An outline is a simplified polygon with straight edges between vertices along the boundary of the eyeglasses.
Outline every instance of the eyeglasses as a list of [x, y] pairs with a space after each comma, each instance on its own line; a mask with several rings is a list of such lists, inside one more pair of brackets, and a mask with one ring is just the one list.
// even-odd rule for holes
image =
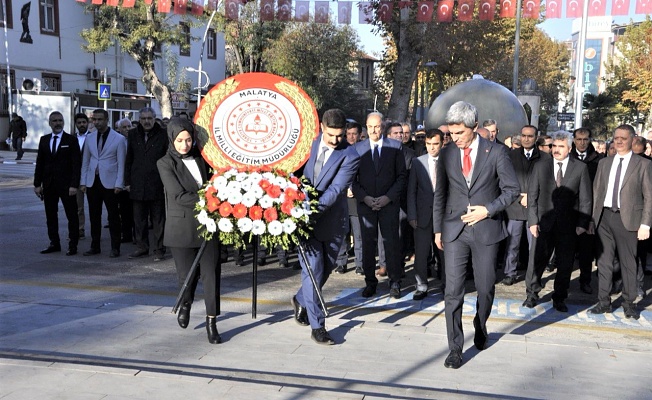
[[415, 140], [425, 140], [425, 134], [424, 136], [420, 135], [416, 135], [418, 136], [415, 136]]

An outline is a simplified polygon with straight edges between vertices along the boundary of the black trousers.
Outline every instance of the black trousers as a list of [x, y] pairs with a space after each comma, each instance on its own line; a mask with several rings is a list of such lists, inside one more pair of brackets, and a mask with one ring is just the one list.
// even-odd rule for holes
[[[207, 316], [216, 316], [220, 314], [220, 281], [221, 277], [220, 246], [220, 242], [214, 239], [208, 242], [204, 252], [200, 260], [200, 265], [196, 269], [182, 298], [184, 303], [193, 303], [196, 289], [200, 276], [203, 284], [204, 298]], [[199, 248], [188, 248], [170, 247], [171, 252], [174, 260], [179, 282], [179, 287], [182, 287], [194, 260], [198, 252]]]
[[596, 235], [589, 235], [588, 233], [584, 233], [578, 236], [577, 252], [578, 256], [580, 275], [579, 280], [581, 284], [591, 284], [591, 276], [593, 261], [595, 257], [595, 249]]
[[76, 195], [71, 196], [65, 195], [61, 195], [56, 189], [50, 188], [43, 188], [43, 198], [46, 216], [46, 221], [49, 239], [51, 245], [60, 246], [60, 237], [58, 231], [58, 204], [60, 199], [68, 221], [69, 248], [77, 248], [79, 237], [79, 232], [78, 228], [79, 222], [77, 212], [77, 202]]
[[132, 200], [133, 208], [133, 214], [136, 242], [139, 250], [149, 251], [150, 245], [148, 221], [151, 215], [152, 225], [152, 231], [154, 238], [153, 247], [154, 245], [154, 253], [161, 255], [165, 254], [166, 249], [163, 243], [164, 237], [165, 215], [165, 200], [163, 199], [148, 201]]
[[378, 211], [372, 211], [367, 207], [360, 206], [358, 210], [361, 229], [362, 241], [362, 250], [363, 254], [362, 259], [366, 285], [377, 285], [378, 281], [375, 275], [375, 268], [376, 262], [375, 255], [378, 244], [379, 234], [378, 228], [382, 234], [382, 240], [386, 256], [386, 266], [388, 275], [391, 283], [399, 283], [403, 274], [400, 244], [399, 241], [399, 208], [397, 204], [390, 203]]
[[89, 210], [89, 216], [91, 228], [91, 248], [95, 250], [102, 250], [100, 245], [102, 228], [102, 205], [104, 204], [107, 210], [111, 243], [111, 248], [119, 251], [121, 240], [121, 227], [118, 203], [118, 197], [113, 188], [109, 189], [105, 188], [101, 183], [99, 177], [96, 177], [93, 186], [87, 188], [87, 195]]
[[547, 232], [539, 231], [539, 237], [533, 239], [531, 254], [526, 274], [526, 291], [527, 295], [537, 298], [543, 286], [541, 282], [543, 273], [550, 259], [552, 252], [555, 251], [557, 270], [554, 285], [554, 292], [552, 296], [554, 301], [564, 301], [568, 296], [568, 290], [570, 283], [570, 279], [573, 267], [575, 250], [577, 241], [577, 236], [575, 232], [563, 232], [553, 229]]

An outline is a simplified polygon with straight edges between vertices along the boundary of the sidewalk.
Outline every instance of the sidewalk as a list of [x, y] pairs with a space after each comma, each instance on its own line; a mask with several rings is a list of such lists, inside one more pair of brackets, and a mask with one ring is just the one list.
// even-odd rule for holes
[[37, 153], [32, 151], [25, 151], [21, 160], [15, 160], [18, 154], [14, 151], [0, 150], [0, 163], [11, 164], [35, 164], [36, 158]]

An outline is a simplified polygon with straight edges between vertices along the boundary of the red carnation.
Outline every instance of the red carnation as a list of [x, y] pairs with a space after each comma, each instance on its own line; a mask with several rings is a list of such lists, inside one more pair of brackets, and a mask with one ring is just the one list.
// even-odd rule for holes
[[265, 179], [261, 179], [259, 182], [259, 186], [264, 190], [267, 191], [268, 188], [272, 185], [269, 181]]
[[266, 221], [269, 222], [274, 221], [278, 219], [278, 215], [276, 209], [274, 208], [269, 208], [264, 211], [263, 215]]
[[233, 208], [231, 204], [227, 201], [228, 202], [223, 202], [219, 207], [219, 214], [223, 217], [225, 218], [231, 215]]
[[302, 201], [306, 199], [304, 198], [306, 197], [304, 192], [300, 191], [298, 193], [298, 200]]
[[299, 185], [300, 183], [300, 179], [295, 176], [291, 176], [290, 179], [290, 181], [296, 185]]
[[290, 200], [285, 200], [281, 205], [281, 211], [285, 214], [290, 215], [292, 210], [294, 206], [292, 201]]
[[260, 167], [260, 171], [261, 173], [270, 172], [272, 171], [272, 168], [267, 165], [264, 165]]
[[208, 200], [211, 198], [216, 196], [217, 192], [217, 190], [211, 185], [212, 186], [208, 186], [205, 192], [205, 196], [207, 199]]
[[247, 207], [241, 203], [237, 203], [233, 208], [233, 216], [238, 219], [244, 218], [247, 214]]
[[289, 187], [285, 189], [285, 199], [290, 201], [297, 200], [298, 198], [298, 191], [294, 189]]
[[279, 186], [275, 185], [271, 185], [267, 190], [266, 188], [266, 193], [272, 198], [277, 198], [280, 196], [281, 192], [281, 190]]
[[207, 199], [207, 208], [210, 213], [214, 212], [219, 208], [221, 203], [220, 203], [219, 199], [215, 197], [212, 197]]
[[249, 217], [253, 220], [260, 220], [263, 216], [263, 208], [258, 205], [253, 205], [249, 210]]

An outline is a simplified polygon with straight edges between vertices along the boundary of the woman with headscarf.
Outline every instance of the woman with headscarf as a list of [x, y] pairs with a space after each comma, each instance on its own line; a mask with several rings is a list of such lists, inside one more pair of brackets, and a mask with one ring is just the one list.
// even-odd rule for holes
[[[203, 240], [198, 235], [199, 222], [195, 217], [195, 205], [199, 200], [198, 191], [209, 178], [209, 170], [194, 143], [195, 130], [192, 122], [179, 118], [172, 118], [167, 127], [168, 136], [170, 143], [167, 154], [156, 162], [165, 189], [166, 203], [166, 220], [164, 234], [164, 245], [170, 249], [174, 260], [180, 285], [183, 284]], [[177, 319], [179, 325], [185, 329], [189, 323], [191, 306], [193, 302], [195, 290], [200, 276], [203, 282], [206, 312], [206, 326], [209, 342], [213, 344], [221, 343], [221, 338], [216, 327], [216, 318], [220, 313], [220, 283], [221, 265], [219, 257], [221, 245], [216, 237], [209, 241], [201, 258], [199, 267], [195, 272], [184, 295]]]

